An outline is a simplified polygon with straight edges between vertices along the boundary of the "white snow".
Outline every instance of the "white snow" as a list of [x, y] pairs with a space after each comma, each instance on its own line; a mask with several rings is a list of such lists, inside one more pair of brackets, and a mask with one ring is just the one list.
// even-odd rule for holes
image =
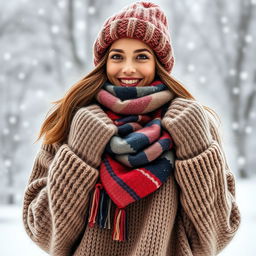
[[90, 6], [88, 9], [88, 13], [91, 15], [93, 15], [96, 11], [95, 7], [94, 6]]
[[45, 15], [45, 9], [43, 8], [39, 8], [38, 10], [38, 14], [41, 16]]
[[[256, 256], [256, 243], [253, 242], [256, 235], [256, 209], [255, 205], [256, 185], [256, 177], [250, 180], [237, 180], [236, 185], [237, 202], [241, 212], [242, 220], [241, 225], [235, 236], [231, 242], [219, 255], [222, 256], [234, 256], [239, 255], [252, 256]], [[0, 208], [0, 227], [1, 255], [6, 256], [17, 256], [21, 255], [32, 256], [45, 256], [49, 254], [46, 253], [30, 240], [23, 227], [22, 221], [22, 211], [20, 207], [16, 206], [2, 206]]]
[[20, 72], [18, 75], [18, 77], [20, 80], [24, 80], [26, 78], [26, 74], [24, 72]]
[[234, 87], [232, 91], [234, 95], [235, 94], [236, 95], [240, 93], [240, 89], [236, 87]]
[[189, 65], [187, 66], [189, 67], [187, 67], [190, 72], [191, 72], [195, 70], [195, 66], [191, 64]]
[[194, 50], [195, 48], [195, 43], [192, 41], [187, 43], [187, 48], [190, 50]]
[[65, 1], [58, 1], [58, 6], [60, 9], [64, 9], [66, 6], [66, 5]]
[[253, 42], [253, 36], [251, 35], [246, 35], [245, 38], [246, 43], [248, 43], [248, 44]]
[[233, 76], [236, 74], [236, 70], [234, 69], [230, 69], [229, 72], [230, 75]]
[[10, 116], [9, 119], [9, 123], [14, 124], [17, 122], [17, 118], [14, 116]]
[[237, 122], [233, 122], [232, 124], [232, 128], [233, 130], [237, 130], [239, 127], [239, 123]]
[[54, 34], [58, 34], [60, 30], [59, 26], [57, 25], [53, 25], [51, 28], [51, 32]]
[[243, 80], [247, 80], [248, 76], [248, 73], [246, 71], [242, 71], [240, 74], [240, 79]]
[[4, 52], [3, 58], [6, 62], [7, 61], [11, 59], [12, 55], [8, 52], [6, 52], [5, 54]]
[[226, 16], [222, 16], [221, 18], [221, 22], [224, 24], [226, 24], [228, 22], [228, 18]]

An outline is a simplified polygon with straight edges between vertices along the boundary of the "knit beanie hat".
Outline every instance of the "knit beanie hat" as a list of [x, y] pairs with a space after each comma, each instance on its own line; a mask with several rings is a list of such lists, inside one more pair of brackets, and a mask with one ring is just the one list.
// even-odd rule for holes
[[122, 38], [132, 38], [140, 40], [148, 45], [155, 53], [159, 60], [163, 65], [167, 72], [171, 72], [174, 62], [173, 50], [171, 44], [170, 35], [168, 29], [167, 19], [163, 11], [159, 6], [153, 3], [140, 1], [142, 2], [137, 2], [125, 7], [119, 12], [110, 17], [105, 21], [102, 29], [99, 33], [93, 45], [94, 61], [95, 66], [97, 65], [110, 45], [116, 40]]

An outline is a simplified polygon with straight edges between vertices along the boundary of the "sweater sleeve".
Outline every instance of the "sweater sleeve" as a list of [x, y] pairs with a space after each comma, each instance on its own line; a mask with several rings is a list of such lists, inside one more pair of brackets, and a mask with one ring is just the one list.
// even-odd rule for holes
[[234, 176], [228, 168], [224, 151], [223, 151], [218, 130], [214, 124], [210, 119], [210, 130], [213, 140], [207, 149], [195, 156], [188, 159], [184, 159], [176, 160], [175, 167], [176, 167], [175, 178], [180, 188], [180, 201], [181, 207], [178, 218], [179, 226], [178, 231], [181, 238], [179, 243], [185, 243], [179, 248], [187, 248], [186, 244], [190, 247], [193, 255], [217, 255], [231, 240], [234, 236], [240, 224], [240, 213], [235, 200], [235, 181]]
[[78, 238], [86, 224], [85, 218], [89, 199], [89, 193], [95, 184], [99, 174], [97, 169], [92, 167], [78, 157], [70, 148], [68, 144], [56, 145], [57, 144], [49, 145], [42, 144], [41, 148], [36, 157], [27, 187], [26, 186], [23, 202], [23, 223], [28, 236], [41, 248], [52, 256], [57, 256], [70, 255], [72, 247]]
[[180, 212], [186, 234], [187, 234], [193, 255], [217, 255], [231, 240], [235, 234], [240, 224], [240, 213], [235, 200], [235, 182], [233, 174], [228, 170], [225, 169], [224, 160], [218, 144], [215, 140], [205, 151], [193, 158], [185, 160], [177, 160], [175, 164], [176, 169], [175, 173], [175, 177], [180, 189], [180, 201], [182, 210]]

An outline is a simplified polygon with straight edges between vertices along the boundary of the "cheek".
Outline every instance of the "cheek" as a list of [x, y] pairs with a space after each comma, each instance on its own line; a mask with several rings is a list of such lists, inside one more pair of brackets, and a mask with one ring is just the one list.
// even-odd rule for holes
[[113, 76], [114, 72], [113, 67], [111, 65], [107, 65], [106, 69], [107, 75], [108, 76]]
[[154, 65], [148, 65], [144, 67], [143, 70], [143, 74], [146, 76], [151, 77], [149, 78], [154, 77], [155, 73], [155, 69]]
[[113, 76], [115, 73], [115, 67], [114, 69], [113, 65], [110, 64], [106, 66], [106, 70], [107, 76]]

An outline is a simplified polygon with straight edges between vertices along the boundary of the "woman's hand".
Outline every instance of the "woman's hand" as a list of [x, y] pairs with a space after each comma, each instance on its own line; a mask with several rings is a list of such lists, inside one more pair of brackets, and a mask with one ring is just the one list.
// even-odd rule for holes
[[82, 159], [88, 164], [95, 168], [96, 168], [100, 165], [101, 157], [107, 143], [112, 136], [117, 133], [117, 128], [112, 121], [102, 109], [97, 104], [93, 104], [81, 108], [77, 111], [72, 120], [69, 134], [68, 139], [68, 144], [73, 151]]
[[173, 99], [167, 111], [162, 120], [162, 124], [164, 128], [168, 130], [172, 137], [174, 141], [176, 148], [176, 154], [178, 159], [187, 159], [196, 156], [201, 153], [209, 147], [213, 139], [210, 132], [210, 127], [209, 120], [207, 116], [203, 107], [199, 103], [194, 100], [191, 100], [178, 97], [178, 98]]

